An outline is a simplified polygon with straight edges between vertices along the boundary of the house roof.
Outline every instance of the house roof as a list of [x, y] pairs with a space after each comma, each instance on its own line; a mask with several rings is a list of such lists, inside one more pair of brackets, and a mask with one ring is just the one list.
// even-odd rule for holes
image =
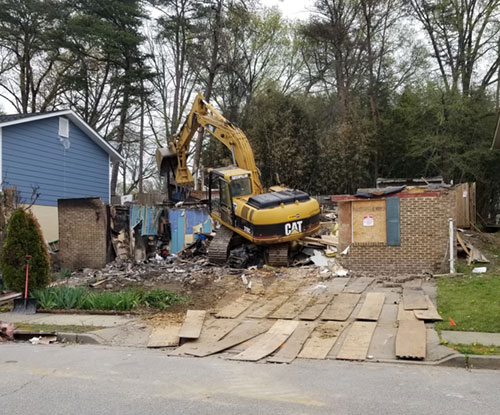
[[83, 131], [102, 149], [109, 154], [110, 158], [114, 161], [124, 161], [124, 158], [100, 135], [78, 115], [73, 110], [61, 110], [42, 113], [20, 114], [6, 115], [0, 115], [0, 128], [23, 123], [59, 116], [64, 116], [69, 119]]
[[492, 145], [491, 149], [500, 149], [500, 112], [499, 112], [497, 120], [497, 123], [494, 136]]

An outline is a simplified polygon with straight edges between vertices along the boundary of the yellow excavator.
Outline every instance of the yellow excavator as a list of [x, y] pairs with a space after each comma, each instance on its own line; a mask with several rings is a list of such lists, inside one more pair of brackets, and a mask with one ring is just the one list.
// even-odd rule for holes
[[320, 210], [318, 201], [302, 191], [286, 188], [282, 186], [272, 186], [267, 193], [260, 180], [260, 173], [255, 163], [253, 152], [246, 136], [240, 129], [224, 117], [198, 93], [191, 110], [179, 133], [175, 135], [167, 147], [157, 149], [156, 158], [160, 175], [166, 177], [175, 176], [175, 186], [190, 187], [195, 183], [187, 164], [188, 151], [193, 136], [200, 127], [226, 146], [231, 153], [234, 165], [210, 170], [208, 180], [209, 209], [211, 217], [223, 225], [209, 245], [208, 251], [209, 261], [216, 263], [223, 263], [227, 261], [228, 250], [234, 235], [238, 234], [257, 245], [267, 246], [267, 264], [275, 266], [287, 265], [289, 258], [289, 243], [312, 234], [318, 230], [320, 225]]

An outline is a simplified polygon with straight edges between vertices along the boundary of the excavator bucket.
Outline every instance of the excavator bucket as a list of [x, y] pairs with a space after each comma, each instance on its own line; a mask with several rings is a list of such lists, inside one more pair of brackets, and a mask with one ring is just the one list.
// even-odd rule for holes
[[171, 150], [167, 147], [162, 148], [158, 148], [156, 151], [156, 160], [158, 169], [160, 176], [164, 176], [171, 172], [176, 172], [178, 163], [177, 160], [177, 154]]

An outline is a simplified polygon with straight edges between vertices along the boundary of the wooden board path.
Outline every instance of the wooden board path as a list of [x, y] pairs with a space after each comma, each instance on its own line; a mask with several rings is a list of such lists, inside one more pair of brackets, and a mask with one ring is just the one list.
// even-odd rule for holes
[[298, 356], [299, 358], [316, 359], [325, 359], [332, 348], [335, 344], [338, 338], [347, 325], [347, 323], [328, 321], [316, 327], [316, 328], [312, 333], [310, 337], [306, 342]]
[[326, 307], [324, 311], [321, 316], [321, 320], [325, 320], [344, 321], [348, 319], [358, 302], [361, 296], [360, 294], [341, 293], [334, 297], [334, 298], [330, 305]]
[[183, 324], [179, 333], [179, 337], [183, 339], [197, 339], [201, 333], [204, 320], [205, 320], [206, 312], [205, 310], [188, 310]]
[[417, 288], [403, 288], [403, 301], [404, 309], [406, 310], [427, 309], [428, 307], [427, 302], [424, 295], [424, 290]]
[[158, 327], [154, 327], [149, 337], [147, 348], [156, 348], [165, 347], [178, 346], [180, 341], [179, 337], [180, 325], [170, 325], [168, 326]]
[[428, 306], [428, 310], [413, 310], [413, 312], [416, 318], [420, 320], [433, 321], [440, 321], [443, 319], [437, 311], [434, 305], [430, 299], [426, 294], [425, 298]]
[[410, 359], [424, 359], [426, 356], [426, 333], [425, 322], [418, 320], [413, 321], [409, 320], [403, 320], [399, 322], [399, 326], [396, 338], [396, 357]]
[[254, 302], [256, 297], [251, 294], [244, 294], [233, 302], [229, 304], [217, 313], [216, 316], [218, 318], [236, 318], [244, 311]]
[[289, 295], [283, 294], [284, 295], [279, 295], [269, 300], [263, 305], [254, 311], [249, 314], [248, 317], [253, 318], [265, 318], [277, 308], [281, 306], [289, 297]]
[[349, 277], [338, 277], [333, 279], [329, 282], [329, 284], [327, 290], [330, 293], [337, 294], [341, 293], [346, 286], [349, 282], [351, 278]]
[[315, 302], [307, 307], [299, 316], [299, 320], [306, 320], [311, 321], [317, 319], [328, 305], [334, 297], [334, 293], [330, 293], [322, 293], [315, 297]]
[[346, 293], [360, 294], [364, 292], [367, 287], [374, 281], [374, 278], [366, 277], [359, 277], [357, 278], [351, 279], [351, 280], [348, 285], [344, 288], [343, 292]]
[[240, 324], [233, 330], [220, 340], [214, 343], [209, 342], [202, 344], [200, 344], [197, 350], [191, 350], [187, 351], [187, 354], [202, 357], [223, 351], [239, 344], [267, 331], [269, 328], [267, 321], [250, 321], [248, 322], [244, 322]]
[[289, 298], [281, 307], [268, 317], [274, 319], [294, 319], [298, 314], [302, 312], [311, 300], [313, 295], [305, 293], [298, 293]]
[[400, 301], [398, 308], [397, 321], [407, 320], [413, 321], [417, 320], [413, 310], [405, 310], [402, 301]]
[[377, 321], [379, 317], [383, 307], [385, 299], [385, 294], [377, 292], [371, 292], [366, 294], [366, 297], [361, 309], [357, 316], [357, 320], [362, 320]]
[[253, 344], [245, 350], [237, 355], [229, 358], [232, 360], [257, 361], [269, 355], [281, 346], [290, 336], [297, 327], [299, 323], [298, 321], [286, 320], [277, 320], [274, 324], [264, 335]]
[[168, 353], [169, 356], [180, 356], [185, 355], [189, 351], [197, 350], [201, 345], [209, 343], [211, 344], [216, 342], [222, 338], [236, 327], [240, 322], [233, 319], [215, 319], [203, 327], [201, 334], [199, 338], [185, 343], [183, 345]]
[[291, 363], [297, 356], [301, 350], [305, 342], [315, 327], [315, 323], [307, 322], [300, 322], [299, 325], [285, 343], [279, 350], [275, 355], [268, 358], [268, 362], [277, 363]]
[[341, 347], [337, 356], [337, 359], [350, 360], [365, 360], [368, 353], [371, 340], [377, 324], [376, 322], [360, 321], [355, 321], [351, 327]]

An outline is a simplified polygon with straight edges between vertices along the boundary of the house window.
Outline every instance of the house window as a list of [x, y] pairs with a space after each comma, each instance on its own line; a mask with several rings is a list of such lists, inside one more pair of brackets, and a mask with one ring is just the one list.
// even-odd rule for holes
[[59, 117], [59, 137], [65, 138], [69, 138], [69, 121], [68, 119], [63, 117]]

